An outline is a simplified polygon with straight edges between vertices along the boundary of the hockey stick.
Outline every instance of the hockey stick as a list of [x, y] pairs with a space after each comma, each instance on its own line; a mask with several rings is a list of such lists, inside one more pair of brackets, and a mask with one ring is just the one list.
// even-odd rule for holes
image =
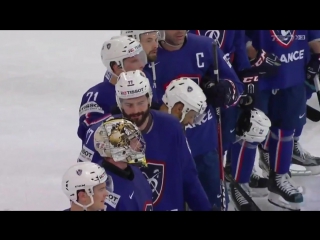
[[[320, 111], [311, 107], [307, 105], [307, 118], [314, 122], [316, 122], [320, 121]], [[314, 78], [314, 84], [318, 100], [320, 107], [320, 90], [319, 75], [317, 74]]]
[[[225, 179], [224, 176], [225, 174], [223, 162], [224, 156], [223, 151], [222, 138], [221, 117], [221, 113], [220, 108], [216, 108], [217, 121], [218, 143], [218, 153], [220, 169], [220, 182], [221, 204], [221, 209], [222, 211], [226, 211], [226, 191], [224, 183]], [[255, 207], [256, 211], [261, 211], [261, 210], [255, 203], [251, 198], [240, 185], [238, 182], [237, 183], [231, 175], [230, 177], [230, 181], [245, 199]], [[219, 46], [215, 40], [213, 43], [213, 52], [214, 64], [213, 62], [214, 74], [216, 83], [220, 82], [219, 81], [218, 59], [218, 50]]]
[[317, 74], [314, 79], [314, 83], [315, 87], [318, 100], [319, 105], [320, 107], [320, 88], [319, 75]]
[[[227, 209], [226, 197], [225, 178], [224, 174], [223, 155], [222, 135], [221, 120], [221, 112], [219, 106], [217, 109], [216, 107], [217, 123], [218, 143], [218, 154], [220, 170], [220, 187], [221, 211], [226, 211]], [[215, 82], [218, 83], [219, 81], [218, 59], [218, 45], [216, 41], [214, 41], [213, 44], [213, 57], [214, 61], [213, 66], [214, 70]]]

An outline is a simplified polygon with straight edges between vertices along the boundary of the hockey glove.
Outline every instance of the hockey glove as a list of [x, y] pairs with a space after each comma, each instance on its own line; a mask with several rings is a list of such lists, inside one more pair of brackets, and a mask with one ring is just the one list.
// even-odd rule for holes
[[246, 71], [252, 72], [252, 74], [257, 74], [261, 76], [270, 77], [277, 75], [279, 68], [280, 65], [281, 67], [281, 62], [278, 57], [274, 54], [266, 52], [262, 49], [258, 51], [256, 58], [255, 58], [249, 61], [252, 67]]
[[242, 82], [244, 85], [244, 93], [241, 97], [239, 101], [239, 106], [246, 109], [252, 109], [254, 105], [255, 100], [256, 100], [259, 93], [258, 90], [258, 84], [259, 78], [257, 74], [258, 73], [252, 73], [254, 72], [244, 70], [239, 73], [238, 74], [239, 78]]
[[216, 108], [217, 107], [229, 107], [233, 105], [237, 102], [239, 95], [237, 90], [234, 84], [231, 80], [223, 79], [216, 84], [214, 81], [211, 80], [207, 81], [203, 81], [203, 82], [201, 86], [205, 95], [206, 95], [207, 99], [207, 103]]
[[236, 132], [236, 135], [241, 136], [243, 136], [244, 133], [249, 131], [251, 127], [251, 110], [247, 109], [244, 109], [241, 113], [238, 119], [235, 132]]
[[307, 65], [307, 75], [306, 84], [314, 91], [315, 91], [314, 82], [315, 75], [320, 73], [320, 54], [312, 54], [309, 62]]

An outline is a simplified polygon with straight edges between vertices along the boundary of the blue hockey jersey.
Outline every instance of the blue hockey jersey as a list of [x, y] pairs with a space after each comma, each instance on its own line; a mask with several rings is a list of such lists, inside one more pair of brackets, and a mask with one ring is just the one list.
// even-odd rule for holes
[[[188, 32], [185, 45], [181, 49], [174, 51], [168, 51], [160, 47], [158, 49], [157, 60], [155, 64], [156, 76], [156, 89], [152, 89], [160, 102], [168, 84], [174, 79], [181, 77], [186, 77], [190, 78], [199, 84], [203, 75], [207, 74], [213, 76], [213, 53], [212, 44], [213, 40], [209, 38], [189, 33]], [[222, 51], [218, 49], [219, 73], [221, 79], [228, 79], [234, 82], [240, 93], [242, 92], [243, 86], [231, 66], [230, 62], [226, 59], [223, 59], [224, 55]], [[147, 64], [143, 71], [152, 77], [152, 68]]]
[[102, 165], [104, 168], [108, 176], [112, 178], [114, 186], [114, 191], [107, 196], [105, 203], [106, 207], [106, 211], [153, 211], [152, 196], [152, 192], [150, 186], [148, 182], [138, 167], [132, 166], [128, 166], [126, 170], [121, 170], [110, 164], [106, 164], [105, 161]]
[[232, 63], [233, 67], [236, 71], [240, 71], [251, 67], [247, 54], [246, 47], [245, 30], [189, 30], [189, 32], [198, 35], [209, 37], [215, 39], [218, 43], [220, 48], [224, 53], [226, 58]]
[[320, 30], [251, 30], [246, 33], [251, 40], [254, 48], [258, 50], [263, 49], [267, 52], [273, 53], [278, 56], [282, 64], [279, 69], [279, 72], [276, 77], [268, 78], [262, 76], [259, 80], [261, 90], [274, 89], [282, 89], [287, 88], [301, 84], [306, 80], [306, 66], [309, 60], [309, 54], [310, 48], [308, 43], [315, 40], [320, 39]]
[[209, 105], [206, 110], [206, 114], [202, 120], [202, 121], [196, 124], [186, 126], [186, 134], [191, 151], [194, 157], [210, 152], [218, 147], [217, 142], [217, 123], [215, 110]]
[[198, 178], [197, 172], [194, 161], [192, 157], [180, 123], [174, 116], [159, 111], [151, 110], [153, 121], [152, 129], [147, 133], [143, 134], [146, 144], [146, 155], [148, 166], [147, 168], [141, 168], [141, 170], [148, 180], [153, 192], [153, 198], [154, 210], [161, 211], [184, 211], [186, 201], [192, 210], [211, 210], [212, 208]]
[[[140, 169], [150, 184], [152, 191], [153, 207], [154, 211], [184, 211], [186, 201], [192, 210], [211, 210], [212, 208], [200, 182], [198, 178], [197, 172], [194, 161], [192, 157], [180, 123], [174, 116], [155, 110], [150, 111], [153, 121], [152, 129], [147, 133], [143, 134], [146, 144], [146, 156], [148, 167]], [[99, 155], [99, 153], [95, 151], [93, 139], [93, 133], [101, 124], [101, 122], [90, 126], [78, 161], [92, 161], [96, 163], [101, 163], [102, 159]]]
[[115, 95], [115, 86], [106, 79], [104, 81], [92, 87], [87, 91], [85, 93], [82, 98], [79, 111], [79, 124], [77, 133], [79, 138], [83, 140], [85, 136], [84, 136], [89, 126], [101, 120], [106, 114], [111, 113], [111, 108], [117, 105]]
[[[110, 114], [113, 108], [117, 106], [116, 99], [115, 85], [109, 82], [113, 74], [107, 70], [104, 76], [104, 81], [96, 85], [91, 88], [83, 95], [80, 106], [79, 113], [79, 124], [77, 133], [79, 138], [82, 140], [85, 138], [85, 135], [89, 126], [95, 123], [105, 119], [106, 114]], [[146, 76], [151, 82], [151, 79], [147, 72]]]
[[[181, 49], [174, 51], [168, 51], [162, 48], [158, 48], [158, 53], [157, 62], [155, 63], [157, 88], [153, 89], [160, 100], [165, 93], [165, 89], [172, 80], [181, 77], [189, 77], [197, 83], [199, 84], [203, 76], [207, 74], [213, 76], [213, 52], [212, 45], [213, 39], [202, 36], [198, 36], [194, 34], [188, 33], [187, 36], [187, 41]], [[189, 126], [186, 131], [186, 134], [192, 151], [192, 155], [196, 156], [207, 153], [210, 151], [216, 150], [217, 144], [216, 117], [215, 111], [211, 109], [207, 114], [207, 121], [203, 120], [201, 125]], [[243, 86], [228, 61], [223, 58], [223, 52], [218, 48], [218, 57], [220, 78], [224, 78], [232, 80], [235, 84], [239, 92], [242, 94]], [[145, 67], [144, 71], [151, 73], [151, 68]], [[197, 139], [206, 139], [204, 142], [197, 140]]]

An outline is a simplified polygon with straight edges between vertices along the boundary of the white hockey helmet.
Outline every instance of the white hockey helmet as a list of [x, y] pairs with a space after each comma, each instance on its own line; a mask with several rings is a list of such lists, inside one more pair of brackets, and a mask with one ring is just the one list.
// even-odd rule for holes
[[[113, 192], [114, 188], [112, 178], [106, 174], [104, 168], [94, 163], [90, 162], [79, 162], [68, 169], [63, 176], [62, 183], [62, 189], [63, 191], [71, 201], [87, 210], [87, 208], [94, 204], [93, 196], [94, 192], [93, 188], [98, 185], [102, 183], [106, 182], [108, 192]], [[90, 198], [91, 202], [87, 205], [82, 205], [77, 201], [78, 195], [78, 190], [84, 190]]]
[[117, 162], [121, 161], [130, 164], [139, 166], [147, 166], [145, 155], [146, 144], [142, 135], [140, 131], [135, 124], [130, 121], [125, 119], [117, 118], [110, 117], [102, 123], [100, 127], [95, 131], [94, 136], [94, 142], [95, 150], [99, 153], [101, 157], [108, 157], [112, 159]]
[[125, 36], [136, 39], [136, 40], [140, 41], [140, 38], [141, 34], [149, 33], [154, 32], [158, 32], [158, 36], [160, 36], [159, 31], [160, 30], [121, 30], [121, 35], [124, 36]]
[[132, 38], [125, 36], [116, 36], [109, 40], [104, 43], [101, 50], [101, 58], [103, 63], [109, 72], [111, 72], [115, 75], [110, 64], [114, 62], [118, 65], [121, 66], [124, 71], [126, 71], [124, 67], [124, 59], [137, 56], [142, 63], [144, 67], [147, 63], [147, 57], [145, 52], [140, 42]]
[[[241, 122], [241, 117], [247, 118], [245, 117], [250, 117], [250, 121], [249, 126], [244, 127], [248, 129], [250, 129], [240, 134], [239, 135], [239, 131], [237, 131], [237, 134], [240, 138], [241, 139], [251, 143], [256, 142], [260, 143], [264, 141], [265, 140], [271, 126], [271, 122], [269, 118], [260, 110], [256, 108], [255, 108], [251, 110], [251, 115], [249, 116], [245, 116], [246, 112], [241, 115], [240, 114], [239, 122]], [[242, 129], [244, 128], [242, 127], [238, 127]]]
[[145, 95], [148, 94], [149, 101], [150, 107], [151, 105], [153, 95], [149, 80], [143, 72], [139, 70], [135, 70], [137, 71], [122, 72], [118, 78], [117, 84], [115, 85], [116, 95], [116, 99], [118, 107], [121, 109], [121, 103], [120, 99], [130, 99], [140, 97]]
[[111, 37], [110, 41], [111, 40], [117, 39], [122, 37], [122, 35], [119, 35]]
[[189, 78], [183, 77], [174, 80], [170, 82], [170, 83], [167, 87], [162, 99], [163, 103], [168, 107], [168, 112], [171, 114], [172, 109], [176, 103], [180, 102], [184, 104], [182, 111], [182, 117], [180, 121], [181, 123], [188, 112], [192, 110], [198, 113], [198, 115], [193, 122], [198, 123], [202, 120], [205, 115], [205, 111], [207, 107], [206, 101], [206, 97], [199, 85]]
[[158, 30], [159, 32], [159, 41], [165, 41], [165, 30]]

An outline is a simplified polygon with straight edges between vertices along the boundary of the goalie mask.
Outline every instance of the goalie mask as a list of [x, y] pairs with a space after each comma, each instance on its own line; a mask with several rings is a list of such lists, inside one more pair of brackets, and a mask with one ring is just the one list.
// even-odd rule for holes
[[269, 118], [261, 111], [255, 108], [250, 111], [243, 111], [240, 116], [237, 125], [236, 129], [236, 133], [239, 137], [241, 139], [251, 143], [256, 142], [260, 143], [264, 141], [265, 140], [271, 126], [271, 122]]
[[142, 166], [147, 166], [146, 162], [145, 153], [146, 145], [142, 135], [139, 129], [131, 122], [127, 120], [123, 119], [118, 119], [110, 118], [105, 121], [102, 124], [94, 133], [94, 142], [95, 150], [99, 153], [101, 157], [107, 157], [112, 159], [117, 162], [121, 161], [124, 162], [141, 167]]

